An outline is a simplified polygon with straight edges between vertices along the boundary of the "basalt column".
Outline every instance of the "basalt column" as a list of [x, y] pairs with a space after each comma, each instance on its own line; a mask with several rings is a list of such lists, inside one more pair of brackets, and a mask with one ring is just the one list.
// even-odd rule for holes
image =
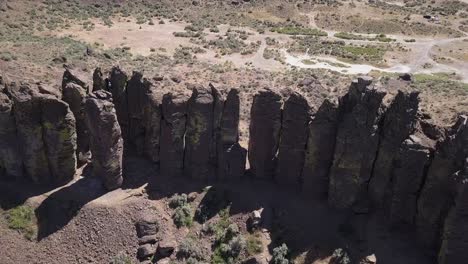
[[348, 208], [356, 203], [366, 202], [367, 198], [367, 186], [371, 176], [372, 168], [376, 155], [379, 142], [379, 124], [383, 114], [382, 100], [386, 93], [370, 87], [372, 80], [368, 78], [360, 78], [357, 80], [353, 81], [348, 93], [340, 99], [338, 129], [335, 148], [334, 161], [330, 171], [329, 196], [328, 198], [330, 206], [338, 208]]
[[127, 101], [128, 105], [128, 116], [129, 120], [128, 135], [128, 144], [133, 146], [139, 155], [142, 155], [144, 151], [144, 147], [145, 129], [143, 120], [144, 114], [145, 105], [147, 102], [147, 89], [149, 89], [150, 84], [147, 80], [143, 83], [142, 75], [140, 72], [134, 71], [132, 76], [128, 82], [126, 90]]
[[310, 118], [310, 108], [306, 99], [301, 95], [293, 92], [285, 102], [284, 105], [282, 120], [281, 136], [279, 145], [278, 164], [276, 179], [277, 182], [282, 185], [288, 186], [293, 189], [299, 190], [302, 183], [302, 172], [304, 165], [304, 161], [307, 142], [308, 130], [308, 125]]
[[384, 117], [379, 148], [373, 171], [373, 176], [369, 185], [369, 193], [374, 205], [381, 207], [385, 193], [389, 190], [388, 185], [391, 180], [393, 163], [396, 155], [403, 141], [413, 132], [416, 121], [416, 114], [418, 110], [419, 100], [417, 92], [407, 93], [399, 91], [386, 113]]
[[329, 173], [330, 167], [333, 161], [333, 157], [335, 146], [338, 112], [338, 106], [336, 102], [325, 100], [313, 116], [308, 128], [308, 138], [306, 150], [304, 167], [302, 173], [303, 186], [302, 189], [304, 196], [312, 198], [322, 199], [326, 199], [327, 197], [329, 182]]
[[129, 118], [127, 97], [126, 90], [127, 83], [128, 77], [126, 73], [118, 67], [113, 67], [111, 71], [109, 79], [110, 83], [110, 87], [108, 87], [111, 93], [112, 93], [113, 103], [115, 106], [117, 116], [121, 130], [123, 139], [127, 140], [129, 125]]
[[443, 223], [448, 213], [448, 210], [453, 202], [453, 196], [450, 181], [452, 175], [463, 168], [464, 163], [468, 153], [468, 116], [460, 116], [456, 124], [450, 130], [445, 140], [437, 145], [433, 160], [429, 168], [426, 179], [418, 201], [418, 212], [416, 220], [418, 234], [421, 241], [426, 245], [432, 248], [436, 248], [440, 243]]
[[213, 138], [213, 119], [214, 109], [213, 104], [214, 100], [211, 91], [201, 87], [193, 88], [193, 93], [188, 105], [187, 119], [186, 134], [185, 139], [186, 143], [184, 161], [184, 174], [192, 179], [206, 180], [210, 178], [214, 178], [214, 171], [210, 162], [210, 155], [211, 145]]
[[143, 117], [143, 124], [145, 129], [144, 142], [144, 153], [147, 158], [154, 162], [159, 162], [160, 160], [161, 128], [162, 108], [162, 95], [157, 92], [154, 86], [149, 83], [146, 79], [143, 79], [144, 85], [148, 90]]
[[160, 154], [160, 171], [163, 176], [174, 177], [182, 176], [184, 164], [184, 138], [186, 125], [187, 103], [187, 96], [180, 94], [174, 94], [170, 93], [163, 96], [162, 105], [161, 135]]
[[4, 93], [0, 90], [0, 177], [5, 176], [9, 178], [20, 179], [23, 175], [22, 159], [20, 151], [15, 120], [13, 112], [13, 101]]
[[243, 176], [245, 172], [245, 168], [247, 151], [239, 145], [238, 141], [239, 137], [239, 128], [240, 106], [239, 91], [236, 89], [231, 89], [226, 98], [223, 109], [217, 146], [218, 148], [218, 179], [238, 179]]
[[96, 91], [89, 96], [86, 100], [86, 107], [87, 121], [90, 133], [91, 141], [92, 164], [93, 174], [102, 178], [104, 185], [108, 190], [112, 190], [121, 186], [123, 180], [122, 175], [123, 140], [121, 136], [121, 130], [118, 121], [111, 94], [105, 91]]
[[99, 90], [106, 90], [107, 88], [106, 81], [101, 70], [101, 68], [97, 67], [93, 73], [93, 88], [92, 90], [93, 92]]
[[277, 154], [279, 143], [281, 124], [281, 115], [282, 99], [280, 95], [269, 89], [263, 89], [257, 93], [254, 97], [251, 109], [250, 133], [248, 154], [251, 170], [255, 178], [264, 179], [273, 179], [275, 173], [277, 161]]

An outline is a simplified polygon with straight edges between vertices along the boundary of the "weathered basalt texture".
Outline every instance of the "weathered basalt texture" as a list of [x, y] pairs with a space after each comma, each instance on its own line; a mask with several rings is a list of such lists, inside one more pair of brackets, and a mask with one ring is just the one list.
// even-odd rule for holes
[[189, 101], [188, 107], [187, 122], [185, 140], [184, 172], [186, 176], [194, 179], [205, 180], [210, 178], [214, 178], [213, 169], [211, 165], [210, 158], [211, 145], [213, 138], [213, 130], [214, 120], [213, 122], [214, 109], [213, 104], [214, 100], [210, 90], [208, 90], [202, 87], [197, 87], [193, 89], [193, 94]]
[[403, 142], [398, 152], [394, 157], [392, 176], [392, 181], [389, 183], [390, 187], [390, 200], [388, 204], [388, 212], [390, 224], [395, 227], [406, 226], [413, 226], [417, 211], [417, 199], [422, 185], [424, 181], [427, 169], [430, 164], [436, 142], [428, 137], [420, 131], [418, 131]]
[[140, 72], [134, 71], [132, 76], [128, 82], [126, 90], [128, 115], [129, 119], [128, 136], [127, 143], [133, 147], [134, 147], [138, 154], [142, 155], [144, 151], [145, 125], [143, 121], [145, 105], [147, 102], [147, 90], [151, 84], [147, 80], [143, 84], [143, 76]]
[[77, 139], [75, 122], [75, 118], [67, 103], [52, 96], [41, 96], [41, 119], [43, 131], [43, 138], [46, 148], [46, 153], [51, 174], [52, 174], [54, 183], [65, 183], [73, 179], [76, 170], [77, 160], [76, 155], [77, 143]]
[[13, 110], [13, 101], [4, 93], [0, 90], [0, 177], [5, 176], [9, 178], [18, 179], [23, 177], [23, 172], [22, 159], [18, 142], [16, 125]]
[[460, 116], [457, 122], [451, 129], [445, 140], [437, 145], [433, 160], [429, 168], [425, 182], [418, 201], [418, 213], [416, 221], [418, 235], [421, 241], [427, 246], [435, 249], [440, 243], [443, 222], [447, 215], [451, 204], [453, 203], [450, 181], [451, 175], [462, 169], [464, 161], [468, 155], [468, 116]]
[[247, 151], [238, 144], [239, 135], [240, 100], [239, 95], [239, 91], [236, 89], [231, 89], [226, 98], [224, 105], [221, 119], [217, 145], [218, 151], [217, 150], [218, 158], [218, 178], [223, 180], [225, 179], [229, 180], [241, 178], [244, 175]]
[[215, 88], [213, 84], [210, 83], [209, 86], [210, 90], [213, 97], [213, 130], [211, 142], [210, 147], [210, 163], [213, 168], [218, 168], [218, 158], [219, 146], [220, 142], [219, 142], [221, 130], [221, 125], [225, 102], [226, 98]]
[[272, 179], [275, 173], [281, 126], [281, 115], [282, 99], [280, 95], [269, 89], [265, 89], [258, 92], [254, 97], [251, 109], [250, 133], [248, 154], [251, 170], [255, 178], [264, 179]]
[[93, 88], [92, 90], [93, 92], [99, 90], [105, 90], [107, 89], [106, 85], [107, 87], [106, 81], [101, 70], [101, 68], [97, 67], [93, 73]]
[[186, 123], [187, 105], [188, 97], [182, 94], [174, 94], [170, 93], [163, 96], [162, 109], [160, 155], [160, 171], [163, 176], [174, 177], [179, 177], [183, 175], [184, 159], [184, 139]]
[[105, 187], [109, 190], [115, 189], [121, 186], [123, 180], [122, 175], [123, 140], [121, 136], [121, 132], [116, 113], [112, 99], [111, 94], [105, 91], [95, 91], [86, 100], [86, 107], [87, 121], [90, 133], [91, 143], [92, 162], [93, 174], [102, 178]]
[[379, 148], [373, 171], [373, 176], [369, 184], [369, 194], [372, 200], [373, 204], [379, 207], [382, 206], [384, 195], [388, 189], [388, 185], [391, 180], [393, 163], [396, 155], [403, 141], [413, 132], [416, 121], [416, 115], [418, 111], [419, 101], [418, 92], [406, 93], [399, 91], [386, 113], [383, 122], [381, 130], [381, 135]]
[[110, 86], [108, 88], [112, 94], [113, 102], [115, 106], [116, 111], [118, 120], [120, 125], [123, 139], [127, 140], [128, 136], [129, 122], [129, 117], [127, 97], [126, 91], [128, 76], [125, 72], [118, 67], [112, 67], [109, 79]]
[[306, 99], [301, 95], [293, 92], [285, 102], [282, 118], [281, 136], [279, 145], [278, 164], [276, 179], [277, 183], [299, 191], [302, 183], [302, 173], [304, 165], [305, 154], [308, 134], [308, 126], [310, 119], [310, 107]]
[[89, 91], [89, 86], [87, 82], [87, 78], [81, 74], [78, 73], [78, 72], [68, 69], [66, 69], [63, 75], [62, 80], [62, 89], [69, 83], [73, 83], [80, 86], [84, 89], [86, 93]]
[[326, 199], [327, 197], [329, 182], [329, 171], [332, 164], [335, 146], [338, 114], [338, 105], [335, 101], [325, 100], [314, 115], [308, 127], [308, 138], [306, 150], [304, 167], [302, 173], [302, 177], [303, 183], [302, 188], [303, 196], [320, 199]]
[[162, 97], [151, 84], [144, 79], [144, 86], [148, 87], [148, 91], [143, 116], [143, 124], [145, 129], [144, 142], [144, 152], [145, 156], [153, 162], [160, 162], [160, 153], [159, 155], [161, 140], [161, 125], [162, 111], [161, 107], [162, 103]]
[[377, 152], [379, 141], [379, 124], [383, 115], [383, 109], [382, 100], [386, 93], [370, 86], [372, 81], [370, 78], [360, 78], [353, 82], [348, 93], [340, 99], [340, 115], [334, 157], [334, 161], [330, 171], [329, 196], [329, 203], [332, 207], [341, 208], [348, 208], [356, 203], [365, 202], [367, 199], [367, 186], [371, 176], [372, 168]]

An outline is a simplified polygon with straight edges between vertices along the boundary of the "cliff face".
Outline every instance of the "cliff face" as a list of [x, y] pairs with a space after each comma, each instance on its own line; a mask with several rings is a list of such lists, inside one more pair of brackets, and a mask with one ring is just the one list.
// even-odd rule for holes
[[125, 178], [122, 168], [124, 150], [133, 155], [140, 155], [159, 165], [161, 175], [167, 177], [184, 177], [202, 181], [230, 181], [249, 177], [261, 181], [274, 181], [290, 191], [300, 192], [307, 199], [327, 200], [331, 207], [347, 210], [361, 215], [378, 211], [384, 213], [392, 227], [410, 227], [416, 229], [421, 242], [434, 250], [440, 248], [439, 264], [461, 263], [467, 256], [466, 206], [466, 188], [468, 147], [468, 117], [460, 116], [458, 122], [446, 133], [433, 125], [418, 112], [419, 99], [417, 93], [399, 92], [386, 108], [383, 102], [386, 92], [374, 85], [371, 78], [359, 78], [352, 83], [347, 94], [340, 98], [339, 104], [326, 99], [321, 106], [311, 107], [300, 94], [294, 93], [285, 99], [270, 89], [261, 90], [254, 98], [251, 111], [248, 157], [250, 168], [246, 174], [247, 151], [239, 143], [239, 90], [233, 89], [225, 96], [212, 86], [192, 86], [192, 96], [173, 93], [164, 94], [139, 72], [134, 72], [130, 80], [122, 69], [114, 67], [107, 79], [98, 68], [94, 73], [93, 91], [90, 95], [88, 85], [70, 71], [66, 71], [63, 78], [62, 98], [41, 94], [27, 84], [9, 84], [0, 94], [0, 176], [15, 179], [26, 177], [38, 183], [55, 184], [70, 181], [75, 173], [77, 159], [86, 162], [90, 152], [94, 173], [102, 178], [104, 184], [109, 190], [120, 187]]

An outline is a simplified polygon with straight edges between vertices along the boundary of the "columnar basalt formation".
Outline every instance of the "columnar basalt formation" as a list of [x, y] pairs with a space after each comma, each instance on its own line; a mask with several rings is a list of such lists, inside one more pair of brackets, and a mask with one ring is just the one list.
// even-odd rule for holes
[[381, 133], [380, 143], [376, 161], [375, 162], [373, 170], [373, 176], [369, 185], [369, 193], [374, 205], [379, 206], [382, 204], [384, 198], [383, 196], [388, 189], [388, 184], [391, 180], [393, 163], [395, 156], [404, 140], [413, 132], [416, 121], [416, 116], [419, 104], [418, 92], [406, 93], [399, 91], [386, 113], [383, 122]]
[[148, 82], [143, 83], [143, 76], [140, 72], [134, 71], [132, 76], [127, 84], [126, 91], [127, 102], [128, 118], [128, 144], [132, 144], [138, 154], [142, 155], [144, 151], [144, 147], [145, 129], [143, 120], [144, 114], [145, 105], [147, 102], [147, 89], [150, 88], [146, 86], [152, 85]]
[[179, 177], [183, 175], [184, 145], [184, 139], [186, 123], [187, 104], [188, 98], [182, 94], [174, 94], [170, 93], [163, 96], [162, 107], [161, 133], [160, 156], [160, 171], [163, 176], [174, 177]]
[[114, 103], [119, 123], [124, 140], [127, 140], [128, 130], [129, 124], [128, 107], [126, 89], [127, 85], [128, 75], [123, 70], [118, 67], [113, 67], [110, 72], [109, 81], [110, 85], [108, 88], [112, 94], [113, 102]]
[[150, 85], [148, 81], [144, 80], [145, 86], [148, 87], [147, 96], [143, 116], [144, 116], [143, 121], [145, 130], [144, 141], [144, 152], [145, 156], [153, 162], [159, 162], [160, 158], [161, 130], [161, 125], [162, 111], [161, 107], [162, 103], [162, 96], [156, 91], [155, 86]]
[[308, 134], [308, 126], [310, 118], [310, 107], [306, 99], [301, 95], [293, 92], [285, 102], [282, 117], [281, 137], [280, 138], [278, 160], [278, 166], [276, 180], [279, 184], [298, 190], [300, 190], [302, 182], [302, 173], [304, 165], [305, 154]]
[[120, 187], [123, 181], [122, 172], [123, 144], [120, 127], [118, 121], [111, 94], [105, 91], [97, 91], [90, 94], [86, 101], [86, 105], [87, 123], [89, 128], [91, 141], [92, 164], [93, 174], [102, 178], [105, 186], [109, 191]]
[[247, 150], [240, 146], [239, 141], [239, 129], [240, 107], [239, 91], [236, 89], [231, 89], [228, 94], [224, 103], [223, 109], [221, 117], [219, 133], [217, 141], [218, 155], [217, 174], [218, 179], [224, 180], [225, 179], [229, 180], [241, 178], [244, 175], [246, 163]]
[[348, 208], [358, 202], [364, 202], [367, 198], [367, 186], [372, 174], [372, 168], [377, 152], [379, 141], [379, 124], [383, 115], [383, 109], [382, 100], [386, 93], [371, 86], [372, 80], [368, 78], [360, 78], [353, 82], [348, 92], [344, 97], [340, 99], [340, 109], [334, 159], [330, 172], [329, 195], [328, 199], [331, 206], [338, 208]]
[[277, 153], [279, 144], [281, 125], [281, 115], [282, 99], [280, 95], [269, 89], [265, 89], [258, 92], [254, 97], [251, 109], [250, 134], [248, 154], [251, 170], [255, 178], [264, 179], [272, 179], [275, 173], [277, 160]]
[[106, 80], [103, 75], [101, 68], [97, 67], [93, 73], [93, 86], [92, 90], [93, 92], [99, 90], [105, 90], [107, 89], [107, 85]]
[[9, 178], [18, 179], [23, 177], [23, 171], [22, 160], [19, 147], [15, 120], [13, 110], [13, 101], [4, 93], [0, 90], [0, 177], [4, 176]]
[[211, 143], [213, 139], [214, 111], [213, 96], [210, 90], [200, 87], [195, 87], [188, 104], [186, 132], [185, 139], [184, 172], [186, 176], [194, 179], [205, 180], [214, 178], [214, 171], [211, 165], [210, 160]]
[[325, 100], [313, 116], [311, 121], [308, 126], [308, 138], [305, 156], [304, 167], [302, 171], [302, 179], [303, 183], [302, 188], [302, 193], [307, 197], [311, 197], [321, 199], [327, 199], [329, 180], [329, 171], [333, 161], [336, 136], [338, 112], [338, 105], [335, 101]]
[[450, 206], [453, 202], [453, 194], [451, 188], [451, 175], [462, 169], [466, 158], [468, 155], [468, 116], [460, 116], [457, 122], [451, 129], [446, 139], [438, 144], [433, 160], [429, 168], [425, 182], [418, 201], [418, 213], [416, 222], [418, 234], [422, 242], [429, 247], [434, 248], [440, 244], [443, 223], [448, 213]]

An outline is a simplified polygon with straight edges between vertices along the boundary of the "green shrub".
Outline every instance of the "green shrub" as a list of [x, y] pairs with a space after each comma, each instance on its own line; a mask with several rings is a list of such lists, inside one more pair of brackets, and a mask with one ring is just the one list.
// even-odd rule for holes
[[197, 242], [197, 241], [192, 238], [186, 238], [181, 244], [177, 253], [177, 258], [187, 259], [187, 263], [189, 259], [197, 260], [200, 261], [200, 260], [204, 260], [206, 255], [202, 248], [200, 248], [200, 243]]
[[319, 36], [327, 36], [329, 35], [325, 32], [321, 30], [314, 28], [308, 28], [298, 27], [289, 26], [285, 27], [276, 27], [271, 29], [272, 32], [281, 33], [279, 34], [296, 35], [300, 35]]
[[188, 203], [188, 199], [187, 194], [183, 194], [179, 195], [180, 194], [176, 194], [172, 196], [169, 202], [169, 207], [173, 209], [186, 205]]
[[17, 230], [24, 234], [27, 239], [32, 240], [36, 233], [37, 227], [36, 223], [36, 219], [33, 208], [24, 205], [8, 210], [7, 213], [7, 223], [9, 228], [12, 229]]
[[247, 241], [246, 249], [248, 254], [250, 255], [254, 255], [262, 253], [263, 249], [263, 245], [258, 233], [251, 235], [248, 236]]
[[191, 226], [193, 221], [192, 218], [192, 210], [190, 204], [186, 204], [184, 205], [176, 208], [172, 218], [176, 226], [179, 228], [183, 226]]
[[273, 254], [271, 262], [273, 264], [289, 264], [289, 260], [287, 259], [288, 251], [288, 247], [283, 243], [282, 245], [273, 249]]
[[114, 257], [111, 262], [111, 264], [132, 264], [133, 262], [130, 257], [123, 253], [120, 253]]

